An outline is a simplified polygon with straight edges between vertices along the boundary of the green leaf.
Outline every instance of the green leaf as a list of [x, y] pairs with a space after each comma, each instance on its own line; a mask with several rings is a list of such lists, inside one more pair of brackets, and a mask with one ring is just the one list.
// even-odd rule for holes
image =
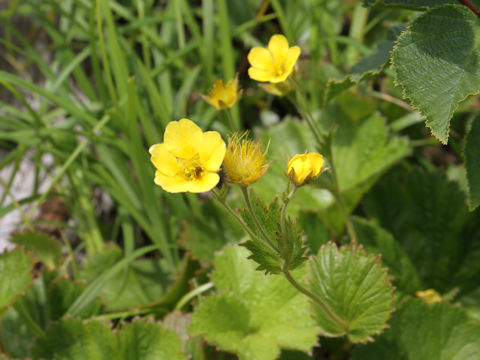
[[[51, 283], [47, 292], [47, 301], [50, 317], [50, 321], [55, 321], [60, 320], [77, 298], [86, 288], [86, 284], [83, 282], [73, 282], [65, 278], [61, 278]], [[93, 301], [77, 315], [83, 318], [88, 318], [99, 313], [102, 306], [101, 299], [97, 298]]]
[[418, 109], [422, 115], [426, 117], [426, 123], [433, 133], [442, 143], [447, 144], [448, 138], [450, 121], [460, 101], [480, 91], [480, 67], [477, 60], [480, 55], [480, 48], [478, 42], [479, 33], [478, 19], [469, 9], [461, 5], [448, 5], [431, 9], [414, 20], [406, 31], [399, 37], [397, 45], [392, 54], [392, 65], [395, 75], [396, 82], [402, 86], [405, 98], [409, 99], [412, 106]]
[[[207, 297], [193, 313], [190, 334], [195, 335], [203, 335], [207, 341], [217, 345], [220, 349], [236, 353], [241, 360], [254, 359], [262, 360], [275, 359], [280, 353], [280, 348], [285, 348], [304, 351], [310, 350], [316, 343], [317, 329], [314, 322], [311, 318], [308, 298], [299, 292], [282, 277], [273, 275], [267, 276], [255, 270], [255, 264], [247, 259], [249, 252], [244, 248], [236, 246], [228, 246], [217, 257], [215, 261], [215, 271], [211, 277], [219, 293]], [[305, 270], [301, 268], [294, 271], [293, 275], [302, 282], [305, 277]]]
[[162, 324], [163, 328], [171, 330], [175, 332], [181, 341], [181, 351], [186, 354], [189, 359], [202, 360], [206, 360], [203, 347], [203, 339], [199, 336], [191, 336], [188, 331], [188, 329], [191, 323], [191, 313], [184, 314], [179, 311], [175, 311], [170, 313], [163, 319]]
[[288, 270], [294, 270], [307, 260], [305, 256], [307, 249], [303, 241], [303, 233], [301, 233], [297, 230], [296, 225], [291, 218], [287, 218], [285, 226], [285, 234], [277, 234], [278, 249], [279, 249], [281, 258], [288, 262]]
[[164, 329], [158, 324], [154, 322], [134, 321], [133, 323], [125, 324], [118, 334], [119, 352], [120, 353], [119, 360], [154, 360], [158, 359], [173, 360], [182, 360], [187, 358], [181, 352], [180, 339], [173, 331]]
[[[315, 311], [317, 323], [325, 336], [339, 336], [346, 335], [351, 342], [365, 342], [372, 339], [372, 335], [380, 333], [387, 325], [387, 321], [392, 311], [393, 289], [390, 284], [387, 272], [381, 265], [379, 258], [366, 255], [363, 250], [350, 247], [337, 248], [334, 244], [330, 243], [321, 248], [318, 254], [310, 260], [310, 278], [312, 292], [324, 302], [325, 306], [321, 306], [317, 303], [312, 303]], [[343, 324], [333, 319], [331, 314], [340, 320]]]
[[24, 233], [16, 233], [10, 240], [11, 242], [18, 245], [24, 246], [26, 250], [30, 251], [45, 264], [47, 268], [54, 269], [58, 265], [62, 255], [62, 250], [60, 244], [55, 240], [46, 234], [39, 232], [28, 232]]
[[469, 321], [463, 310], [458, 307], [445, 303], [426, 304], [420, 300], [414, 300], [405, 304], [398, 312], [394, 314], [390, 323], [391, 328], [374, 343], [355, 349], [353, 360], [378, 360], [382, 359], [403, 360], [453, 360], [476, 359], [480, 357], [480, 324]]
[[[339, 127], [334, 135], [332, 146], [332, 154], [340, 189], [343, 192], [369, 179], [374, 175], [382, 172], [409, 153], [408, 140], [401, 138], [388, 139], [388, 132], [384, 119], [377, 114], [358, 119], [349, 113], [357, 98], [350, 94], [344, 94], [338, 102], [327, 107], [324, 117], [326, 128], [334, 124]], [[367, 114], [372, 110], [367, 108], [364, 113]]]
[[48, 329], [44, 336], [40, 337], [36, 342], [32, 350], [32, 355], [33, 359], [77, 360], [82, 360], [86, 359], [93, 360], [113, 359], [118, 358], [118, 353], [115, 335], [108, 325], [99, 321], [93, 321], [83, 322], [80, 320], [71, 318], [61, 322], [57, 323]]
[[468, 205], [470, 210], [472, 211], [480, 205], [480, 146], [479, 148], [480, 140], [480, 118], [476, 118], [473, 122], [469, 132], [466, 137], [464, 154], [465, 158], [466, 177], [468, 182]]
[[357, 83], [351, 76], [347, 75], [341, 80], [332, 79], [327, 82], [324, 94], [323, 95], [322, 107], [324, 107], [334, 98], [343, 92], [351, 87]]
[[[267, 273], [277, 274], [281, 272], [281, 266], [283, 262], [280, 257], [280, 253], [275, 249], [268, 245], [264, 239], [262, 233], [258, 230], [254, 219], [248, 210], [244, 208], [241, 210], [241, 214], [246, 224], [256, 235], [261, 240], [251, 239], [241, 244], [250, 250], [252, 254], [249, 258], [260, 264], [257, 270], [263, 270]], [[274, 245], [279, 246], [276, 242], [280, 221], [280, 206], [277, 198], [267, 207], [261, 198], [256, 196], [252, 188], [245, 190], [251, 192], [250, 198], [255, 215], [259, 223], [262, 227], [265, 233]]]
[[390, 58], [391, 52], [400, 33], [406, 29], [404, 25], [398, 24], [390, 28], [387, 34], [387, 38], [378, 44], [378, 46], [373, 50], [371, 54], [363, 58], [351, 68], [350, 73], [353, 79], [357, 81], [360, 81], [367, 76], [376, 74], [383, 70], [385, 64], [389, 62]]
[[[99, 295], [104, 302], [106, 311], [117, 311], [149, 304], [159, 300], [165, 293], [168, 288], [173, 282], [173, 276], [166, 270], [163, 262], [157, 259], [143, 259], [134, 261], [124, 270], [104, 284]], [[90, 284], [98, 275], [110, 268], [122, 258], [122, 250], [116, 246], [105, 246], [102, 252], [96, 254], [89, 257], [85, 262], [84, 267], [79, 276]]]
[[478, 258], [480, 251], [480, 211], [468, 212], [465, 203], [465, 196], [456, 183], [448, 181], [441, 172], [426, 172], [416, 168], [408, 170], [399, 166], [382, 179], [363, 200], [363, 206], [369, 217], [374, 218], [380, 226], [390, 232], [415, 266], [425, 288], [433, 288], [442, 294], [458, 287], [462, 295], [473, 290], [480, 274], [480, 265]]
[[16, 310], [12, 307], [5, 312], [2, 316], [0, 327], [1, 342], [4, 348], [3, 350], [12, 357], [21, 358], [27, 358], [30, 354], [30, 349], [33, 344], [35, 336], [24, 322]]
[[13, 304], [17, 298], [19, 296], [25, 292], [33, 283], [33, 277], [31, 271], [33, 267], [34, 263], [33, 257], [19, 248], [0, 254], [0, 312], [5, 308], [7, 308]]
[[111, 329], [109, 325], [97, 320], [83, 321], [71, 318], [57, 323], [48, 329], [46, 333], [36, 341], [32, 351], [33, 359], [78, 360], [88, 359], [93, 360], [116, 359], [127, 360], [152, 360], [156, 359], [181, 360], [187, 359], [180, 351], [180, 340], [173, 331], [164, 329], [159, 324], [152, 321], [137, 321], [123, 326], [121, 330], [117, 332]]
[[393, 284], [404, 293], [414, 294], [415, 291], [423, 289], [421, 280], [416, 270], [408, 256], [401, 247], [394, 239], [391, 234], [372, 222], [356, 217], [355, 216], [354, 221], [355, 230], [359, 243], [363, 245], [368, 253], [378, 254], [382, 256], [382, 263], [389, 268], [389, 274], [393, 276]]

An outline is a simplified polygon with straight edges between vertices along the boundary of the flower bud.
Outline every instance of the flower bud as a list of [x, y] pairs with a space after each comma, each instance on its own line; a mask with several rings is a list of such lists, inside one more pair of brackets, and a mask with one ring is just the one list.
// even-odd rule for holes
[[287, 174], [289, 178], [296, 186], [300, 186], [304, 184], [309, 183], [316, 179], [321, 173], [323, 164], [324, 163], [323, 156], [317, 153], [307, 153], [305, 154], [298, 154], [293, 157], [289, 162], [287, 168]]
[[247, 186], [253, 183], [263, 176], [270, 164], [265, 162], [266, 151], [262, 153], [261, 144], [247, 138], [249, 132], [244, 132], [242, 133], [236, 133], [231, 137], [229, 139], [227, 149], [224, 160], [224, 169], [229, 178], [230, 182], [239, 184], [243, 186]]

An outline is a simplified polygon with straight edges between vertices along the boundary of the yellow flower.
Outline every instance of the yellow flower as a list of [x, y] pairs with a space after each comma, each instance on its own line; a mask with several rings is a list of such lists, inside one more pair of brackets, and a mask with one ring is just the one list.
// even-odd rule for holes
[[432, 304], [437, 302], [441, 302], [443, 300], [440, 294], [433, 289], [429, 289], [422, 291], [418, 291], [415, 293], [417, 297], [421, 299], [428, 304]]
[[277, 83], [285, 81], [292, 72], [301, 51], [298, 46], [289, 47], [287, 39], [282, 35], [272, 35], [269, 41], [267, 48], [261, 47], [255, 47], [251, 49], [248, 55], [248, 60], [251, 66], [248, 70], [248, 73], [251, 78], [258, 81], [265, 82]]
[[287, 168], [287, 172], [288, 176], [293, 183], [297, 186], [301, 186], [305, 183], [310, 183], [321, 174], [324, 161], [323, 156], [317, 153], [308, 153], [304, 154], [298, 154], [293, 157], [289, 162]]
[[243, 90], [238, 91], [238, 74], [233, 80], [229, 80], [225, 85], [221, 79], [215, 79], [213, 87], [209, 91], [208, 96], [202, 95], [201, 96], [204, 100], [219, 110], [224, 109], [230, 108], [242, 97]]
[[225, 156], [226, 146], [219, 133], [214, 131], [203, 132], [196, 124], [186, 118], [178, 121], [171, 121], [167, 126], [164, 135], [164, 142], [150, 146], [151, 160], [156, 169], [154, 182], [166, 191], [171, 193], [186, 192], [193, 192], [198, 193], [210, 190], [219, 182], [218, 172]]
[[265, 162], [266, 151], [262, 152], [260, 143], [257, 143], [247, 138], [248, 132], [236, 133], [229, 139], [224, 161], [224, 168], [231, 182], [246, 186], [250, 185], [259, 179], [266, 171], [269, 165], [269, 164]]

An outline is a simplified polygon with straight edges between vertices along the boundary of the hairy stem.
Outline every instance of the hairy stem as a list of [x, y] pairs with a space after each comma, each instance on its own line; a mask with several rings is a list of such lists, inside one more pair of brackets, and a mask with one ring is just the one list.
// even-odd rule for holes
[[469, 0], [458, 0], [459, 2], [467, 7], [479, 18], [480, 18], [480, 10], [475, 7]]
[[345, 323], [339, 317], [335, 315], [327, 304], [319, 297], [304, 287], [295, 280], [291, 274], [288, 269], [288, 263], [285, 263], [283, 267], [282, 271], [285, 277], [290, 283], [293, 286], [299, 291], [317, 303], [332, 321], [340, 325], [345, 329]]
[[242, 193], [244, 197], [247, 208], [254, 222], [257, 229], [260, 233], [262, 237], [265, 241], [272, 249], [276, 254], [277, 252], [276, 247], [272, 240], [270, 238], [266, 233], [259, 221], [255, 212], [251, 201], [250, 194], [246, 187], [241, 186]]

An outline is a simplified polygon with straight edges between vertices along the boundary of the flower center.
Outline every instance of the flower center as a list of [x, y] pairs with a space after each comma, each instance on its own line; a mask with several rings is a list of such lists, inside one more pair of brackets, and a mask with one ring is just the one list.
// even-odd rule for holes
[[201, 165], [197, 160], [193, 159], [188, 160], [182, 159], [178, 159], [178, 160], [180, 167], [180, 172], [186, 180], [190, 180], [188, 181], [195, 180], [201, 178], [204, 170], [203, 169]]

